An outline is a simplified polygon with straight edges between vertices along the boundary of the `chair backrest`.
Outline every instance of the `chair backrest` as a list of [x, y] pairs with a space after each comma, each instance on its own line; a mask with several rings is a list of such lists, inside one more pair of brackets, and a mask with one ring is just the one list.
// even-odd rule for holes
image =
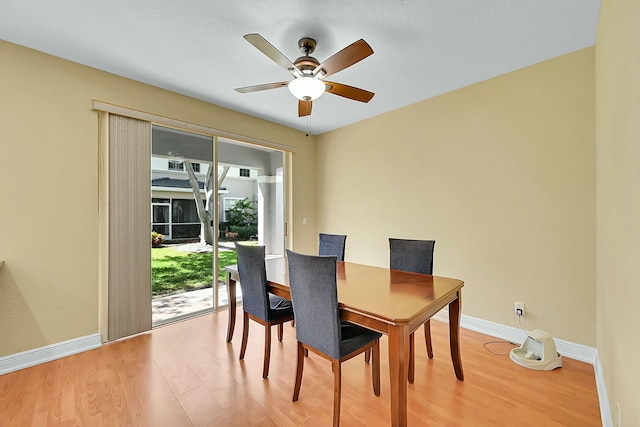
[[340, 235], [320, 233], [319, 236], [319, 255], [324, 256], [336, 256], [338, 261], [344, 261], [344, 257], [346, 240], [347, 235]]
[[236, 249], [239, 280], [241, 286], [243, 302], [243, 310], [264, 320], [268, 319], [269, 300], [266, 285], [265, 246], [243, 245], [236, 242], [235, 245]]
[[337, 258], [333, 256], [320, 256], [304, 255], [287, 250], [289, 270], [289, 283], [295, 320], [296, 336], [297, 340], [313, 347], [334, 358], [339, 360], [341, 336], [339, 306], [338, 307], [336, 276], [336, 264]]
[[433, 275], [433, 256], [435, 240], [414, 240], [389, 238], [390, 252], [390, 269]]

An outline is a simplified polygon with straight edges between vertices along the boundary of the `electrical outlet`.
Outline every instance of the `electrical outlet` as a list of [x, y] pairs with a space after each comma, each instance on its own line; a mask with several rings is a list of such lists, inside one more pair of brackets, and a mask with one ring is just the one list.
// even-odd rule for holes
[[515, 304], [515, 314], [519, 316], [523, 316], [525, 313], [525, 303], [516, 301]]

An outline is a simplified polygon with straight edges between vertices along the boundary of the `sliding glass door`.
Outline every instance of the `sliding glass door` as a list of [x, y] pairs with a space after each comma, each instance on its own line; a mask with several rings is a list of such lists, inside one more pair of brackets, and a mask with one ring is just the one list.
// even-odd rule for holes
[[215, 310], [228, 304], [225, 267], [236, 263], [235, 243], [265, 245], [268, 256], [283, 256], [285, 243], [284, 168], [284, 153], [280, 151], [222, 138], [217, 138], [155, 125], [152, 128], [151, 227], [152, 231], [153, 321], [154, 326]]

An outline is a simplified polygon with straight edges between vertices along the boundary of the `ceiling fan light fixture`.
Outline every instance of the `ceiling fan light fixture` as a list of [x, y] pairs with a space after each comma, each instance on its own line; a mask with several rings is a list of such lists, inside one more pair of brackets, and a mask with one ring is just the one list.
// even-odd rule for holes
[[326, 90], [325, 83], [317, 78], [313, 77], [298, 77], [289, 82], [288, 88], [292, 95], [300, 100], [307, 101], [312, 101], [320, 97]]

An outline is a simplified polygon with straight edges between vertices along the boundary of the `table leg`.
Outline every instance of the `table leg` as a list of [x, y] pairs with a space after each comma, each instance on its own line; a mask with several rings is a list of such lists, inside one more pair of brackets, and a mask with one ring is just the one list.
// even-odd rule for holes
[[388, 333], [389, 363], [390, 377], [391, 417], [391, 425], [395, 427], [405, 427], [407, 424], [407, 381], [409, 366], [409, 338], [410, 332], [408, 327], [404, 326], [390, 326]]
[[456, 299], [449, 304], [449, 310], [450, 348], [452, 361], [457, 379], [463, 381], [464, 379], [460, 350], [460, 325], [461, 309], [460, 311], [461, 303], [461, 292], [459, 291]]
[[231, 278], [231, 274], [227, 272], [227, 279], [228, 301], [229, 306], [228, 311], [229, 315], [228, 328], [227, 333], [226, 342], [231, 342], [233, 335], [235, 326], [236, 316], [236, 281]]

